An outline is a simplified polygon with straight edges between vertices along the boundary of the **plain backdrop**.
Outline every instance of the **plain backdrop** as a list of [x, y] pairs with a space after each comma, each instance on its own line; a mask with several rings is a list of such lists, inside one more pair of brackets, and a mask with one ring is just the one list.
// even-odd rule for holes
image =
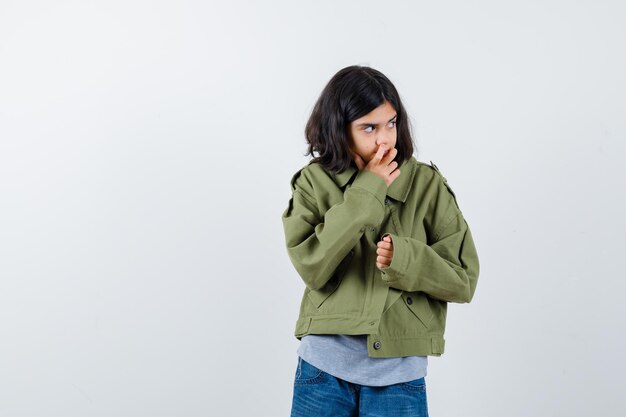
[[430, 416], [617, 416], [626, 414], [623, 378], [626, 372], [624, 242], [626, 127], [626, 6], [621, 1], [292, 1], [0, 1], [0, 417], [64, 416], [287, 416], [290, 410], [298, 342], [293, 334], [304, 285], [288, 259], [280, 217], [290, 197], [289, 178], [308, 161], [303, 129], [315, 100], [332, 74], [350, 64], [370, 65], [386, 74], [397, 87], [411, 117], [418, 161], [434, 161], [447, 179], [472, 230], [482, 265], [477, 290], [471, 304], [449, 304], [445, 355], [428, 359], [427, 392]]

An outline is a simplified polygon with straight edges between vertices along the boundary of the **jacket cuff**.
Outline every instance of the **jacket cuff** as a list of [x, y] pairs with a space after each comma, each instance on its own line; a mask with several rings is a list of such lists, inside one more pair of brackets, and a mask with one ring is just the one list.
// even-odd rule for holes
[[386, 236], [390, 236], [393, 244], [393, 251], [392, 260], [389, 266], [384, 268], [380, 268], [382, 280], [388, 284], [392, 284], [398, 282], [404, 277], [407, 265], [407, 241], [396, 235], [391, 233], [386, 233], [381, 236], [381, 240]]
[[359, 171], [352, 184], [352, 187], [356, 187], [364, 189], [373, 194], [380, 203], [384, 208], [384, 202], [388, 188], [385, 182], [381, 177], [370, 171], [365, 169]]

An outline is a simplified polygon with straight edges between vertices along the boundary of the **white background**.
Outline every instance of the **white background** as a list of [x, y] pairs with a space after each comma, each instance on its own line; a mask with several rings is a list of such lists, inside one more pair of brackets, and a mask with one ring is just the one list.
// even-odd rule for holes
[[287, 257], [280, 215], [288, 203], [290, 176], [307, 162], [303, 129], [315, 100], [333, 73], [350, 64], [370, 65], [386, 74], [398, 88], [413, 122], [417, 160], [436, 163], [455, 192], [478, 247], [482, 270], [473, 302], [449, 305], [445, 355], [430, 358], [426, 381], [431, 416], [623, 416], [626, 411], [623, 379], [626, 372], [624, 256], [626, 7], [621, 1], [417, 1], [214, 2], [198, 1], [0, 1], [0, 6], [0, 416], [284, 416], [289, 415], [298, 341], [292, 336], [304, 285]]

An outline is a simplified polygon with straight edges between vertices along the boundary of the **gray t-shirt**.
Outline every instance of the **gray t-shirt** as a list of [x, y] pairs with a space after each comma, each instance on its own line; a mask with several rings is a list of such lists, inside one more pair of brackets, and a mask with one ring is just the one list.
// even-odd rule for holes
[[415, 356], [384, 358], [369, 358], [367, 350], [367, 335], [352, 335], [330, 334], [317, 335], [311, 334], [302, 337], [297, 353], [301, 358], [323, 371], [343, 380], [362, 385], [373, 386], [383, 386], [410, 381], [427, 376], [427, 356]]

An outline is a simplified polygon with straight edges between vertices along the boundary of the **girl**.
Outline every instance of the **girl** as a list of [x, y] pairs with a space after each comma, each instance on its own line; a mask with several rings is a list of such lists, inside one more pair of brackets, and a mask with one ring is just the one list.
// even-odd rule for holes
[[444, 332], [448, 302], [469, 303], [474, 296], [480, 265], [471, 233], [459, 207], [454, 193], [435, 165], [418, 162], [413, 155], [414, 146], [409, 129], [409, 120], [395, 87], [382, 73], [369, 67], [351, 66], [339, 71], [326, 85], [313, 110], [305, 130], [309, 155], [316, 156], [291, 178], [292, 196], [282, 218], [289, 257], [305, 285], [294, 335], [300, 341], [294, 384], [291, 416], [428, 416], [426, 393], [427, 356], [441, 356], [444, 351]]

